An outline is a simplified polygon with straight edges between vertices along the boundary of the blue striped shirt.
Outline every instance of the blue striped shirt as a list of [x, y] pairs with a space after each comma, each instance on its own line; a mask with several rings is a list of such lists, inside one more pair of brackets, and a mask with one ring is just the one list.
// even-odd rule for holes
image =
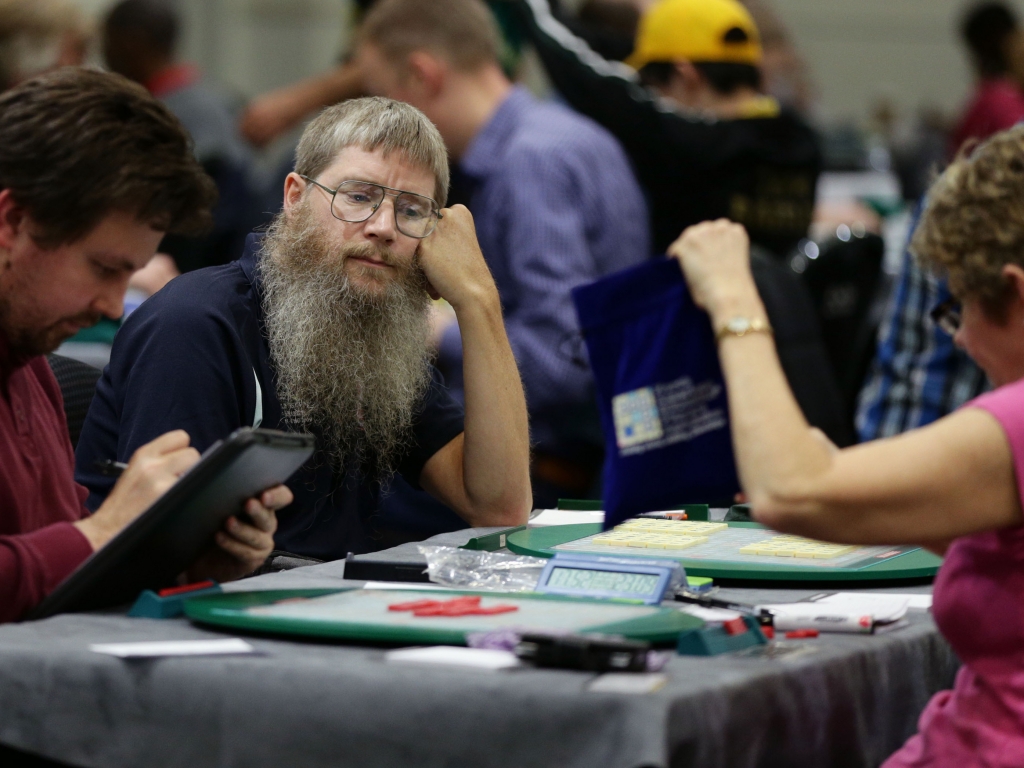
[[892, 436], [930, 423], [953, 411], [988, 388], [987, 377], [967, 354], [954, 345], [951, 337], [935, 325], [930, 316], [931, 310], [950, 296], [945, 282], [921, 268], [907, 248], [904, 253], [900, 274], [879, 333], [878, 348], [864, 388], [860, 393], [856, 422], [859, 438], [863, 441]]

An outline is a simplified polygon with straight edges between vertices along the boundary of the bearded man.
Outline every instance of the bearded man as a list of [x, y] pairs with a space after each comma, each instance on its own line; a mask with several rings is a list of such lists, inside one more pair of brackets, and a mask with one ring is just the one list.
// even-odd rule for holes
[[[318, 452], [290, 483], [296, 502], [279, 513], [276, 549], [320, 559], [334, 559], [380, 547], [376, 525], [382, 482], [396, 472], [430, 493], [475, 526], [523, 524], [531, 507], [528, 424], [522, 386], [503, 325], [497, 291], [477, 243], [471, 215], [462, 205], [442, 210], [450, 178], [445, 145], [433, 124], [409, 104], [369, 97], [328, 108], [308, 126], [297, 149], [296, 170], [286, 178], [283, 210], [265, 235], [251, 235], [240, 261], [193, 272], [173, 281], [130, 316], [119, 333], [81, 435], [77, 453], [78, 479], [91, 490], [89, 505], [102, 502], [110, 482], [90, 469], [96, 459], [129, 456], [136, 446], [171, 428], [186, 429], [200, 451], [242, 426], [309, 430], [318, 437]], [[464, 339], [465, 410], [451, 397], [430, 361], [430, 298], [445, 298], [455, 310]]]

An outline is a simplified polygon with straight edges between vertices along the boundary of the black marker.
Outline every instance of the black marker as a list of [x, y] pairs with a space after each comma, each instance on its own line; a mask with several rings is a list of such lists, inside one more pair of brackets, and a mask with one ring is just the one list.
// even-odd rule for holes
[[97, 460], [93, 462], [93, 467], [100, 472], [103, 476], [117, 478], [129, 467], [126, 463], [114, 461], [109, 459]]

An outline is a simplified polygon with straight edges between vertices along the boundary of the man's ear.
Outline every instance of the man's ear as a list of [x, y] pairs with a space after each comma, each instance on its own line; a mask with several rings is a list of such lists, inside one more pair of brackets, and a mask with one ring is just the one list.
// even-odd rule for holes
[[290, 172], [286, 178], [284, 186], [284, 192], [283, 207], [287, 215], [291, 215], [292, 211], [299, 203], [303, 194], [306, 190], [307, 182], [294, 172]]
[[414, 51], [407, 57], [407, 79], [409, 86], [417, 90], [420, 94], [429, 98], [436, 98], [443, 89], [448, 72], [448, 65], [444, 60], [426, 51]]
[[15, 201], [9, 189], [5, 189], [0, 192], [0, 248], [7, 249], [12, 248], [18, 238], [24, 234], [28, 225], [26, 209]]

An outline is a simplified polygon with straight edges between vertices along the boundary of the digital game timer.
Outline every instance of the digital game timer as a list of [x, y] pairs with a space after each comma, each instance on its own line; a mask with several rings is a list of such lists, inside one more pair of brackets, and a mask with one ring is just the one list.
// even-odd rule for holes
[[678, 561], [611, 557], [559, 552], [547, 562], [537, 584], [536, 591], [549, 594], [578, 597], [633, 600], [652, 605], [658, 604], [665, 598], [668, 591], [686, 583], [685, 571]]

